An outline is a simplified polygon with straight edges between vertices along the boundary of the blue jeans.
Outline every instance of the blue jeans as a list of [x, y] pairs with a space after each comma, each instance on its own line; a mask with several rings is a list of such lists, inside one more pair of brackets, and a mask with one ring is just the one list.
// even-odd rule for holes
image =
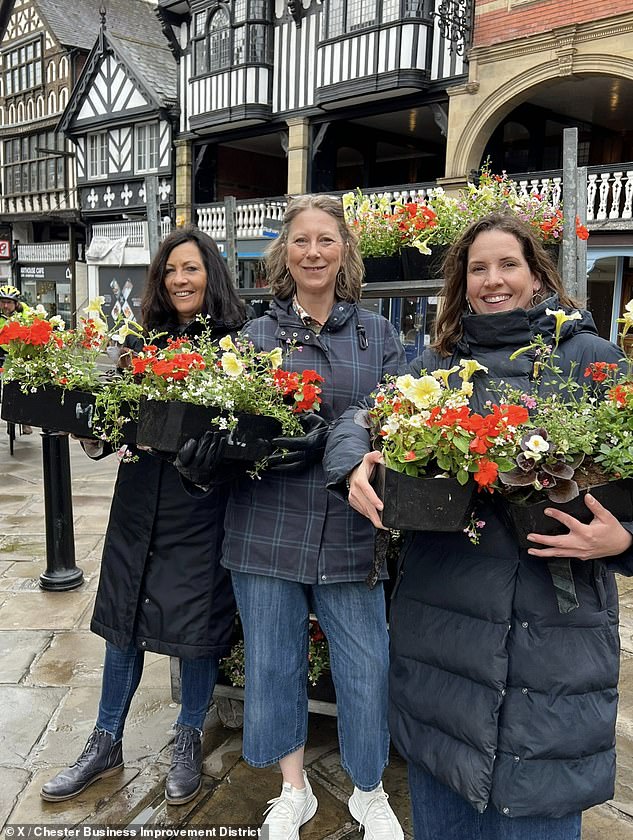
[[[140, 682], [144, 661], [144, 652], [131, 645], [126, 649], [121, 649], [106, 641], [106, 649], [102, 682], [102, 690], [96, 727], [110, 733], [116, 742], [121, 739], [126, 719], [132, 699]], [[176, 723], [196, 728], [201, 731], [212, 696], [218, 673], [218, 657], [195, 659], [181, 659], [181, 710]]]
[[232, 572], [233, 586], [244, 631], [245, 647], [245, 697], [243, 750], [245, 761], [256, 767], [269, 766], [304, 746], [307, 739], [308, 715], [307, 683], [309, 613], [313, 610], [328, 640], [331, 668], [337, 699], [338, 732], [342, 766], [359, 789], [372, 791], [379, 783], [388, 760], [389, 739], [387, 723], [388, 643], [383, 585], [370, 590], [364, 583], [340, 583], [315, 586], [248, 573]]
[[561, 818], [533, 817], [506, 817], [491, 805], [481, 814], [464, 799], [416, 765], [410, 763], [408, 767], [411, 804], [412, 808], [415, 840], [486, 840], [581, 840], [581, 813], [573, 813]]

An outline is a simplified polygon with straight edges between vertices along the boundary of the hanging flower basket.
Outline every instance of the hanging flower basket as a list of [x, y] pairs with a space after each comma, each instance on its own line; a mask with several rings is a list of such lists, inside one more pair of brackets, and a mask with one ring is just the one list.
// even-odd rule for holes
[[[137, 442], [141, 445], [165, 452], [177, 452], [187, 440], [200, 438], [207, 431], [219, 428], [215, 422], [223, 413], [217, 408], [172, 400], [149, 400], [142, 397], [140, 403]], [[231, 459], [256, 461], [270, 454], [274, 447], [269, 441], [282, 433], [281, 423], [272, 416], [241, 414], [233, 431], [233, 442], [243, 444], [232, 449]]]
[[365, 268], [365, 282], [369, 283], [376, 282], [399, 282], [403, 280], [402, 267], [402, 261], [400, 255], [394, 255], [392, 256], [387, 256], [365, 257], [363, 260]]
[[414, 477], [387, 468], [381, 464], [377, 464], [372, 481], [374, 489], [383, 502], [384, 506], [381, 516], [382, 522], [386, 527], [401, 530], [458, 532], [463, 531], [469, 521], [475, 503], [475, 484], [471, 479], [464, 485], [460, 484], [456, 478]]
[[417, 248], [409, 247], [403, 248], [401, 254], [403, 279], [407, 281], [427, 281], [436, 280], [441, 281], [441, 272], [444, 259], [449, 246], [443, 245], [434, 245], [431, 254], [422, 254]]
[[631, 481], [627, 479], [610, 481], [581, 490], [579, 495], [571, 501], [563, 503], [555, 503], [548, 499], [528, 504], [504, 500], [508, 518], [516, 533], [519, 544], [524, 548], [538, 547], [537, 543], [528, 540], [527, 535], [531, 533], [553, 536], [565, 534], [569, 530], [556, 520], [544, 514], [545, 508], [556, 508], [587, 524], [592, 520], [593, 515], [585, 503], [584, 498], [589, 492], [619, 521], [633, 521], [633, 501], [631, 493]]
[[[67, 432], [81, 438], [96, 438], [100, 437], [95, 428], [97, 424], [95, 406], [96, 398], [94, 394], [80, 390], [64, 389], [51, 385], [42, 386], [24, 393], [16, 381], [10, 381], [3, 384], [1, 413], [2, 419], [21, 424], [57, 431]], [[136, 423], [129, 421], [123, 424], [119, 438], [122, 443], [134, 443], [136, 439]], [[126, 413], [124, 405], [121, 412]]]

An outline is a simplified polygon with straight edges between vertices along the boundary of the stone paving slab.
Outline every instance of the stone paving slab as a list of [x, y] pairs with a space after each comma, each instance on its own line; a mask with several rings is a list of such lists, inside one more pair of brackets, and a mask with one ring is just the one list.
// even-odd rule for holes
[[54, 633], [50, 644], [33, 665], [24, 681], [25, 685], [43, 685], [69, 687], [88, 685], [100, 687], [103, 667], [104, 641], [95, 635], [76, 631]]
[[126, 766], [122, 772], [104, 779], [89, 788], [74, 799], [59, 803], [49, 803], [41, 799], [40, 792], [41, 786], [60, 770], [62, 766], [52, 768], [40, 769], [35, 771], [20, 796], [17, 804], [10, 816], [10, 823], [30, 823], [50, 825], [61, 824], [76, 825], [82, 822], [93, 822], [106, 825], [97, 815], [102, 807], [113, 797], [118, 794], [124, 797], [128, 787], [133, 785], [138, 773], [136, 768]]
[[7, 684], [17, 684], [22, 682], [28, 673], [33, 663], [42, 653], [50, 643], [53, 636], [52, 631], [29, 631], [17, 630], [15, 631], [0, 631], [0, 682]]
[[17, 685], [0, 685], [0, 765], [6, 767], [22, 767], [41, 736], [65, 693], [65, 689], [50, 687], [31, 688]]
[[28, 783], [29, 777], [29, 773], [22, 769], [13, 767], [11, 768], [0, 767], [0, 826], [4, 825], [13, 809], [17, 804], [19, 796]]
[[73, 629], [91, 601], [91, 594], [85, 591], [57, 592], [47, 592], [37, 589], [31, 593], [20, 592], [8, 594], [0, 609], [0, 630], [34, 629], [67, 630]]
[[592, 809], [583, 816], [582, 835], [582, 840], [631, 840], [633, 836], [633, 821], [623, 815], [610, 805], [606, 804]]

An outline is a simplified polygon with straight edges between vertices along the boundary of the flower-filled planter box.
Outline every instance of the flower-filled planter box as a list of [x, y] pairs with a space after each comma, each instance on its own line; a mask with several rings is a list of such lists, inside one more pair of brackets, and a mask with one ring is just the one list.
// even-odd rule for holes
[[[40, 387], [25, 394], [15, 380], [3, 384], [1, 415], [4, 420], [51, 430], [66, 432], [84, 438], [98, 438], [95, 428], [95, 396], [91, 393], [78, 390], [63, 389], [53, 385]], [[130, 421], [123, 424], [121, 442], [134, 443], [136, 439], [136, 424]]]
[[365, 282], [399, 282], [403, 280], [402, 267], [402, 261], [400, 255], [387, 256], [364, 257], [363, 261], [365, 268]]
[[409, 281], [424, 281], [437, 280], [441, 282], [441, 272], [443, 263], [448, 247], [444, 245], [435, 245], [430, 254], [422, 254], [417, 248], [411, 247], [403, 248], [401, 254], [403, 279]]
[[615, 480], [583, 489], [577, 497], [566, 503], [555, 503], [548, 499], [530, 504], [520, 503], [505, 499], [505, 507], [508, 518], [516, 534], [520, 546], [524, 548], [539, 548], [538, 544], [527, 539], [527, 535], [531, 533], [555, 536], [567, 533], [568, 529], [556, 520], [544, 514], [545, 508], [557, 508], [587, 525], [594, 516], [584, 502], [585, 494], [590, 493], [619, 521], [633, 521], [633, 499], [631, 493], [631, 480], [626, 480]]
[[[148, 446], [159, 451], [176, 452], [190, 439], [199, 439], [206, 431], [219, 429], [212, 421], [221, 416], [222, 412], [217, 408], [172, 400], [166, 401], [141, 398], [140, 402], [137, 441], [140, 445]], [[263, 415], [251, 415], [243, 414], [238, 417], [237, 425], [233, 432], [233, 442], [242, 445], [232, 447], [231, 459], [255, 461], [270, 455], [274, 448], [269, 440], [281, 434], [281, 424], [274, 418]]]
[[475, 500], [475, 484], [470, 480], [463, 486], [454, 478], [416, 478], [387, 468], [382, 464], [377, 463], [372, 480], [372, 486], [384, 504], [380, 519], [386, 527], [401, 530], [458, 532], [463, 530], [468, 524]]

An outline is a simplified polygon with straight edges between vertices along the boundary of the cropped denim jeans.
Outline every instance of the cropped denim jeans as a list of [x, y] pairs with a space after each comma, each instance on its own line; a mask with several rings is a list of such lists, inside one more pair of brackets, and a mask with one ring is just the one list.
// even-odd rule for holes
[[561, 818], [533, 817], [506, 817], [491, 805], [481, 814], [464, 799], [415, 764], [408, 764], [409, 783], [415, 840], [494, 840], [581, 840], [581, 813], [573, 813]]
[[245, 761], [256, 767], [269, 766], [304, 746], [307, 740], [308, 718], [307, 678], [308, 674], [309, 613], [314, 611], [328, 640], [332, 675], [336, 691], [338, 732], [342, 766], [357, 787], [367, 791], [378, 786], [388, 760], [389, 738], [387, 724], [388, 642], [384, 592], [381, 584], [370, 590], [364, 582], [309, 585], [250, 573], [232, 572], [233, 586], [244, 631], [245, 647], [245, 696], [243, 750]]
[[[110, 733], [116, 742], [122, 738], [125, 723], [133, 697], [138, 687], [142, 675], [144, 662], [144, 652], [131, 645], [126, 649], [121, 649], [106, 641], [106, 649], [102, 682], [102, 690], [96, 727]], [[218, 657], [195, 659], [181, 659], [181, 710], [176, 723], [196, 728], [201, 731], [211, 700], [218, 673]]]

